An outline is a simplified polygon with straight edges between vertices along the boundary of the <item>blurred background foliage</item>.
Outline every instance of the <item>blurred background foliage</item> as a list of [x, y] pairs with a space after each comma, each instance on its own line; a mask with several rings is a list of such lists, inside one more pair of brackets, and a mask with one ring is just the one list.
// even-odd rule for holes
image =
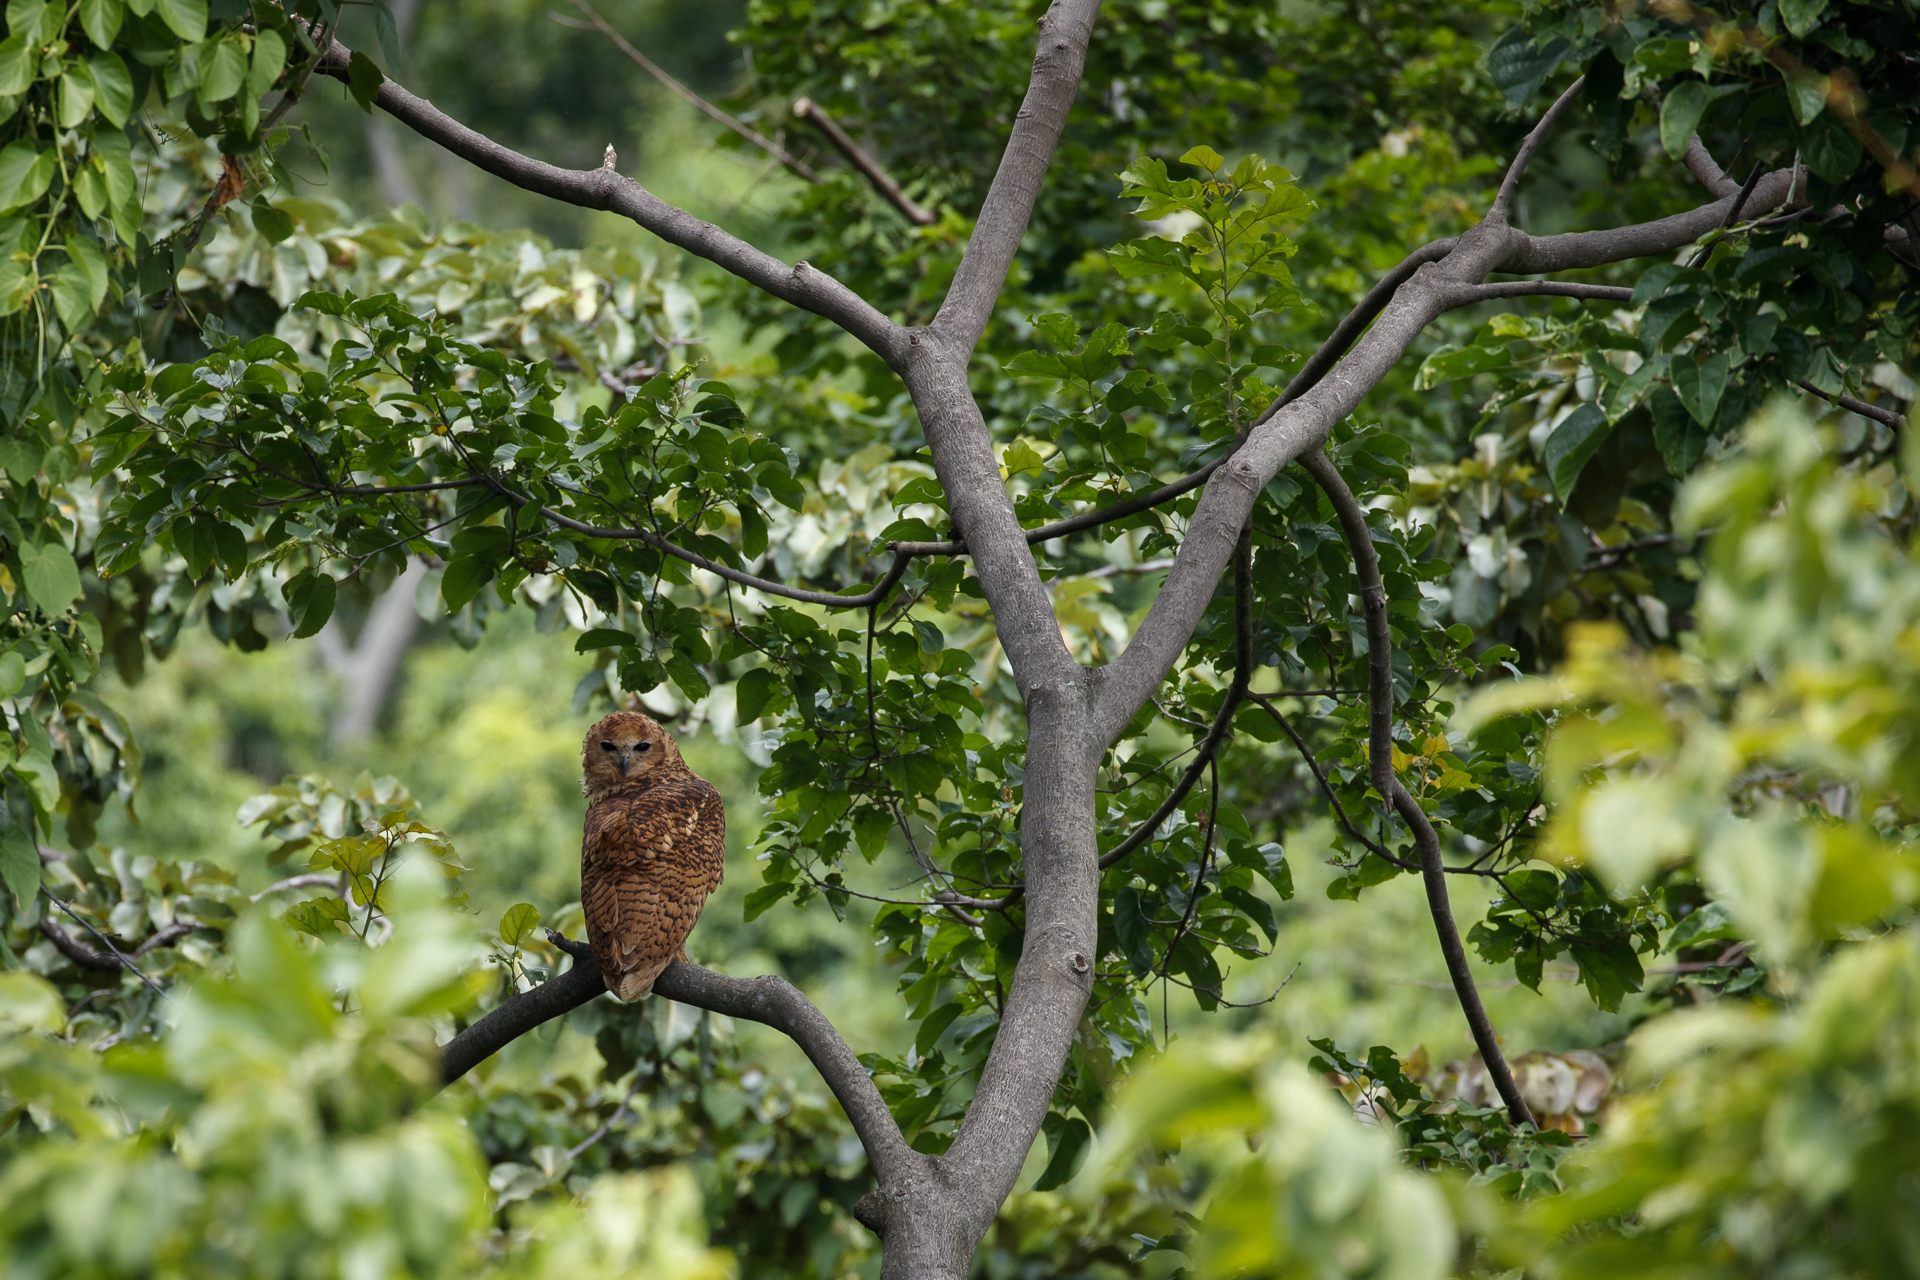
[[[104, 580], [92, 562], [112, 487], [89, 478], [87, 385], [126, 351], [183, 362], [273, 333], [306, 354], [351, 333], [340, 317], [295, 305], [306, 291], [393, 296], [461, 340], [553, 367], [556, 416], [574, 420], [662, 373], [722, 380], [756, 433], [789, 449], [804, 501], [772, 512], [771, 577], [855, 582], [890, 524], [943, 520], [899, 385], [858, 348], [610, 218], [556, 206], [472, 172], [315, 81], [272, 157], [246, 147], [245, 94], [162, 109], [195, 21], [229, 44], [241, 6], [161, 0], [94, 41], [112, 0], [44, 10], [15, 0], [8, 35], [66, 20], [75, 49], [159, 50], [151, 122], [125, 158], [139, 197], [118, 191], [112, 70], [93, 58], [72, 155], [99, 172], [110, 236], [91, 251], [46, 214], [47, 328], [8, 318], [8, 596], [59, 616], [0, 656], [16, 738], [7, 782], [1, 1255], [18, 1274], [875, 1276], [878, 1250], [848, 1212], [867, 1182], [859, 1146], [790, 1042], [678, 1006], [594, 1004], [526, 1038], [423, 1108], [432, 1040], [559, 960], [509, 909], [577, 933], [577, 741], [629, 670], [613, 650], [574, 650], [590, 619], [561, 593], [484, 592], [449, 616], [439, 570], [378, 564], [341, 582], [330, 618], [308, 639], [281, 582], [210, 573], [161, 551]], [[1462, 311], [1434, 325], [1335, 450], [1373, 513], [1425, 701], [1407, 755], [1435, 783], [1458, 771], [1500, 804], [1445, 801], [1456, 860], [1508, 845], [1512, 874], [1453, 886], [1491, 1012], [1546, 1132], [1513, 1133], [1469, 1050], [1417, 889], [1327, 820], [1312, 774], [1271, 725], [1237, 719], [1220, 793], [1273, 875], [1236, 884], [1244, 946], [1200, 948], [1185, 976], [1217, 975], [1211, 998], [1115, 965], [1116, 1032], [1085, 1036], [1046, 1131], [975, 1265], [984, 1277], [1307, 1275], [1916, 1275], [1912, 747], [1912, 467], [1900, 432], [1819, 401], [1752, 414], [1787, 386], [1912, 403], [1917, 304], [1909, 262], [1829, 217], [1735, 232], [1715, 256], [1598, 273], [1638, 288], [1632, 307]], [[1833, 129], [1854, 114], [1912, 153], [1911, 4], [1629, 8], [1610, 26], [1589, 6], [1114, 2], [1105, 9], [1074, 120], [974, 377], [1014, 487], [1038, 519], [1084, 478], [1114, 373], [1137, 378], [1127, 475], [1173, 475], [1220, 444], [1218, 358], [1204, 341], [1141, 341], [1160, 320], [1224, 314], [1201, 288], [1130, 274], [1109, 248], [1143, 235], [1119, 176], [1145, 154], [1172, 170], [1196, 142], [1286, 167], [1288, 295], [1266, 297], [1226, 386], [1263, 396], [1406, 250], [1471, 225], [1541, 99], [1584, 67], [1594, 87], [1531, 171], [1515, 219], [1536, 234], [1648, 218], [1700, 200], [1672, 145], [1676, 99], [1731, 173], [1823, 145], [1809, 181], [1821, 204], [1907, 199]], [[952, 270], [1024, 84], [1037, 3], [609, 0], [600, 15], [669, 73], [800, 157], [811, 181], [677, 99], [568, 10], [416, 1], [344, 10], [342, 37], [459, 119], [544, 160], [591, 168], [609, 143], [648, 187], [773, 251], [826, 266], [903, 319], [926, 319]], [[738, 655], [711, 662], [712, 693], [661, 683], [645, 695], [729, 801], [729, 873], [691, 948], [729, 974], [785, 973], [823, 1007], [933, 1144], [967, 1095], [988, 1020], [960, 998], [1011, 957], [839, 889], [897, 898], [920, 874], [897, 833], [863, 859], [822, 859], [769, 765], [781, 740], [739, 704]], [[1109, 653], [1149, 599], [1165, 534], [1149, 523], [1057, 553], [1056, 603], [1078, 653]], [[980, 699], [968, 732], [1018, 749], [1011, 691], [979, 602], [951, 591], [902, 651]], [[1283, 476], [1263, 505], [1262, 571], [1308, 599], [1344, 600], [1351, 572], [1311, 491]], [[1137, 745], [1135, 780], [1182, 750], [1216, 706], [1230, 636], [1215, 626]], [[1347, 616], [1303, 605], [1255, 688], [1356, 685]], [[803, 94], [833, 112], [936, 219], [908, 224], [790, 111]], [[1352, 699], [1284, 701], [1351, 807], [1365, 792]], [[358, 845], [358, 819], [396, 815], [383, 839], [430, 849], [464, 906]], [[1080, 399], [1066, 362], [1095, 355], [1086, 315], [1133, 329]], [[952, 846], [986, 847], [992, 799], [924, 822]], [[1875, 92], [1870, 113], [1801, 90], [1845, 61]], [[192, 247], [147, 276], [236, 172], [242, 186]], [[857, 636], [819, 629], [803, 638], [858, 675]], [[1736, 35], [1777, 35], [1797, 61], [1775, 74]], [[712, 625], [724, 601], [703, 579], [673, 596]], [[271, 922], [329, 901], [308, 944]], [[1176, 820], [1166, 874], [1179, 872], [1200, 826]], [[34, 206], [15, 199], [0, 232], [16, 249]], [[52, 393], [24, 409], [27, 359]]]

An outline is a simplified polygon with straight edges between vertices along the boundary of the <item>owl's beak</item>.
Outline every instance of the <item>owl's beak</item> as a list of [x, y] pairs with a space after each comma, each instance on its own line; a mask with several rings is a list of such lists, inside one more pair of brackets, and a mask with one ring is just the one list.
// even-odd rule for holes
[[623, 777], [627, 775], [631, 761], [631, 753], [630, 749], [622, 749], [619, 754], [619, 760], [620, 770]]

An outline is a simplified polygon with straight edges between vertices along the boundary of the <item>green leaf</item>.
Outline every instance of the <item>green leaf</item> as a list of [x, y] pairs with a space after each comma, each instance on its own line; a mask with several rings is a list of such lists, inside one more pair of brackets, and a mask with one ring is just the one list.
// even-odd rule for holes
[[59, 126], [64, 129], [76, 128], [92, 114], [95, 94], [92, 80], [85, 63], [77, 63], [61, 77], [58, 83], [56, 116]]
[[1704, 359], [1679, 357], [1674, 359], [1670, 374], [1674, 390], [1681, 404], [1702, 428], [1712, 429], [1728, 379], [1729, 359], [1725, 352], [1717, 352]]
[[124, 20], [125, 10], [123, 0], [80, 0], [78, 7], [78, 18], [84, 32], [97, 49], [105, 51], [111, 48]]
[[376, 63], [361, 52], [356, 50], [351, 57], [348, 70], [348, 86], [351, 95], [363, 110], [371, 114], [379, 90], [385, 79], [384, 74]]
[[318, 633], [329, 619], [335, 606], [337, 585], [332, 577], [322, 572], [307, 570], [289, 580], [283, 593], [287, 601], [290, 617], [294, 624], [293, 638], [306, 638]]
[[769, 529], [764, 516], [755, 505], [742, 499], [738, 508], [741, 521], [741, 553], [748, 559], [756, 559], [764, 554], [768, 545]]
[[1827, 7], [1828, 0], [1780, 0], [1779, 13], [1781, 19], [1791, 34], [1798, 38], [1803, 38], [1808, 34]]
[[499, 929], [500, 936], [507, 945], [517, 947], [522, 940], [531, 934], [540, 923], [541, 913], [534, 905], [522, 902], [511, 907], [502, 916]]
[[0, 43], [0, 95], [12, 96], [24, 93], [34, 82], [40, 63], [39, 50], [28, 42], [24, 34], [16, 34]]
[[1200, 145], [1190, 149], [1179, 158], [1180, 162], [1204, 169], [1211, 174], [1216, 173], [1224, 167], [1224, 158], [1210, 146]]
[[31, 831], [15, 823], [0, 832], [0, 878], [15, 896], [23, 911], [30, 911], [42, 883], [41, 863]]
[[101, 116], [117, 128], [124, 126], [132, 111], [133, 103], [133, 83], [123, 61], [112, 52], [100, 52], [92, 58], [90, 66], [95, 92], [95, 107]]
[[758, 719], [776, 691], [776, 683], [772, 672], [765, 668], [753, 668], [742, 674], [736, 683], [735, 694], [735, 717], [738, 724], [746, 724]]
[[1704, 451], [1708, 438], [1707, 432], [1684, 407], [1672, 391], [1663, 387], [1653, 392], [1647, 403], [1652, 417], [1655, 442], [1672, 475], [1682, 477], [1689, 473]]
[[743, 920], [751, 922], [795, 890], [796, 885], [790, 883], [780, 883], [765, 886], [747, 894], [743, 903]]
[[237, 40], [227, 39], [215, 43], [211, 49], [203, 52], [200, 64], [200, 75], [197, 95], [202, 102], [209, 104], [223, 102], [237, 93], [247, 77], [247, 60], [245, 51]]
[[1800, 129], [1800, 146], [1802, 158], [1813, 173], [1829, 182], [1838, 184], [1846, 181], [1858, 167], [1863, 155], [1862, 144], [1849, 128], [1829, 112], [1821, 115]]
[[53, 151], [40, 152], [27, 140], [20, 138], [0, 152], [0, 212], [6, 212], [38, 200], [45, 192], [56, 169], [56, 157]]
[[1530, 99], [1546, 78], [1570, 52], [1570, 45], [1558, 36], [1538, 46], [1524, 24], [1516, 24], [1507, 31], [1487, 54], [1486, 65], [1489, 76], [1505, 95], [1509, 106], [1517, 109]]
[[623, 630], [604, 628], [596, 628], [583, 633], [575, 642], [575, 653], [585, 653], [606, 648], [622, 648], [635, 645], [635, 637], [630, 633]]
[[165, 25], [184, 41], [199, 42], [205, 38], [208, 15], [207, 0], [157, 0], [153, 7]]
[[1060, 1126], [1058, 1136], [1052, 1140], [1052, 1153], [1048, 1163], [1040, 1178], [1034, 1185], [1033, 1190], [1038, 1191], [1052, 1190], [1070, 1180], [1076, 1172], [1090, 1144], [1091, 1132], [1085, 1121], [1078, 1117], [1073, 1117]]
[[1611, 426], [1597, 404], [1584, 402], [1557, 426], [1545, 445], [1544, 454], [1555, 491], [1563, 504], [1568, 500], [1583, 468], [1605, 439]]
[[26, 678], [25, 660], [19, 651], [9, 651], [0, 655], [0, 698], [10, 698], [18, 694], [24, 686]]
[[18, 547], [24, 585], [29, 596], [47, 614], [56, 615], [64, 612], [81, 594], [81, 584], [77, 565], [65, 546], [56, 542], [41, 544], [26, 543]]
[[1689, 80], [1675, 86], [1667, 95], [1660, 112], [1659, 134], [1662, 145], [1670, 157], [1677, 160], [1683, 156], [1713, 95], [1711, 88], [1702, 80]]
[[70, 262], [55, 270], [51, 292], [56, 314], [69, 333], [78, 333], [88, 326], [96, 310], [90, 299], [90, 282], [87, 272]]
[[255, 34], [246, 85], [247, 91], [256, 98], [269, 92], [285, 66], [287, 49], [284, 42], [277, 32], [268, 27]]
[[491, 557], [479, 555], [461, 555], [455, 557], [448, 565], [442, 577], [441, 592], [449, 612], [457, 612], [471, 602], [495, 573], [494, 562]]
[[350, 923], [350, 910], [342, 898], [329, 896], [307, 900], [289, 908], [284, 918], [292, 926], [316, 937], [326, 938], [339, 936], [339, 926]]

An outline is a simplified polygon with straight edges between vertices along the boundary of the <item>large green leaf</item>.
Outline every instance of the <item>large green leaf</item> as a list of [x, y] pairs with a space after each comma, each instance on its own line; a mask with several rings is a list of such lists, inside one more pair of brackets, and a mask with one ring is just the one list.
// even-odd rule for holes
[[1545, 445], [1545, 456], [1555, 491], [1563, 503], [1570, 498], [1581, 471], [1606, 438], [1610, 425], [1600, 407], [1593, 403], [1583, 403], [1556, 427]]
[[47, 614], [63, 613], [81, 594], [81, 583], [76, 563], [66, 547], [56, 542], [38, 544], [30, 543], [21, 545], [18, 550], [24, 584], [30, 598]]
[[208, 16], [207, 0], [155, 0], [154, 9], [166, 26], [183, 40], [190, 42], [197, 42], [205, 39]]
[[56, 170], [57, 158], [53, 151], [40, 151], [27, 139], [18, 139], [0, 152], [0, 212], [5, 212], [36, 201], [44, 194]]

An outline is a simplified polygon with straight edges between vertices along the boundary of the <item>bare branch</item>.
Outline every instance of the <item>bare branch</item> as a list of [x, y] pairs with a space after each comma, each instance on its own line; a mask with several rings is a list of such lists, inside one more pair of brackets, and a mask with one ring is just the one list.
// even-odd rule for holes
[[917, 226], [927, 226], [937, 221], [937, 215], [910, 199], [871, 155], [855, 143], [824, 109], [804, 96], [793, 104], [792, 111], [796, 117], [813, 123], [850, 164], [865, 177], [870, 186], [910, 222]]
[[[1764, 165], [1756, 162], [1744, 184], [1739, 187], [1736, 198], [1722, 222], [1722, 229], [1737, 222], [1746, 204], [1764, 173]], [[1708, 240], [1687, 264], [1690, 269], [1699, 269], [1705, 265], [1722, 237], [1715, 237]], [[1696, 135], [1694, 143], [1699, 143]]]
[[1905, 425], [1904, 416], [1894, 411], [1871, 404], [1849, 395], [1832, 395], [1805, 380], [1796, 380], [1796, 385], [1806, 391], [1849, 411], [1881, 422], [1897, 430]]
[[820, 180], [819, 174], [780, 145], [709, 102], [662, 69], [634, 47], [585, 0], [573, 0], [574, 4], [586, 17], [591, 25], [632, 61], [666, 88], [713, 120], [759, 147], [806, 181], [817, 184]]
[[1482, 1059], [1515, 1124], [1532, 1123], [1532, 1117], [1505, 1060], [1475, 984], [1449, 900], [1438, 837], [1426, 815], [1395, 774], [1392, 761], [1392, 637], [1387, 615], [1387, 602], [1378, 560], [1362, 508], [1324, 453], [1316, 448], [1301, 458], [1302, 465], [1323, 489], [1333, 506], [1353, 555], [1368, 636], [1369, 696], [1369, 766], [1374, 789], [1390, 801], [1414, 833], [1428, 904], [1451, 980]]
[[1514, 196], [1520, 181], [1538, 149], [1566, 109], [1570, 106], [1584, 85], [1585, 77], [1581, 76], [1574, 81], [1553, 104], [1529, 133], [1508, 169], [1494, 201], [1484, 221], [1491, 222], [1505, 222]]
[[[172, 998], [128, 956], [120, 951], [106, 934], [78, 914], [66, 903], [53, 894], [43, 884], [41, 892], [45, 899], [90, 933], [105, 946], [112, 959], [129, 971], [151, 990], [164, 999]], [[73, 950], [61, 945], [58, 926], [49, 927], [52, 921], [42, 919], [43, 930], [60, 950], [76, 963], [91, 968], [101, 967], [97, 962], [101, 956], [70, 938]], [[84, 962], [77, 957], [83, 952], [93, 959]]]
[[[895, 368], [905, 356], [905, 334], [885, 316], [830, 275], [801, 262], [791, 266], [664, 201], [610, 167], [578, 171], [564, 169], [521, 155], [453, 119], [388, 78], [378, 89], [375, 103], [402, 123], [484, 171], [524, 189], [572, 205], [618, 213], [665, 240], [710, 261], [773, 296], [839, 324]], [[345, 81], [351, 51], [334, 40], [317, 68], [324, 74]]]
[[[654, 983], [653, 993], [676, 1002], [769, 1026], [793, 1038], [816, 1066], [853, 1124], [882, 1183], [914, 1173], [920, 1158], [910, 1150], [870, 1078], [830, 1022], [791, 984], [776, 975], [743, 980], [726, 977], [685, 961], [676, 961]], [[440, 1050], [442, 1081], [448, 1085], [523, 1034], [592, 1000], [606, 989], [587, 946], [548, 930], [548, 940], [574, 958], [573, 967], [531, 990], [516, 994], [447, 1042]]]
[[1030, 219], [1031, 212], [1081, 81], [1085, 52], [1099, 8], [1098, 0], [1055, 0], [1039, 22], [1039, 35], [1029, 88], [952, 285], [931, 327], [949, 338], [959, 350], [970, 352], [983, 332]]

